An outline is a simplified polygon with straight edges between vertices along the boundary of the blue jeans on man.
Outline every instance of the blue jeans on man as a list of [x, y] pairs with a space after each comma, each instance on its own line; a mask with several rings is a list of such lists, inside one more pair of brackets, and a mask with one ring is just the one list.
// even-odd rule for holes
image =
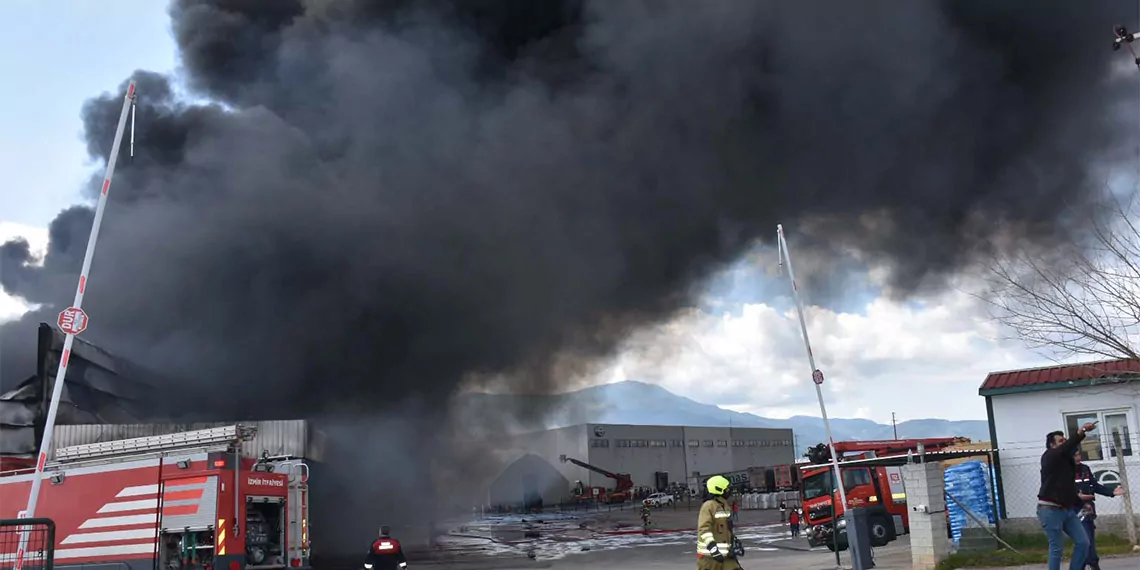
[[1049, 544], [1049, 551], [1048, 570], [1060, 570], [1064, 543], [1064, 535], [1067, 534], [1074, 543], [1073, 553], [1069, 568], [1071, 570], [1083, 570], [1086, 563], [1090, 542], [1085, 526], [1079, 518], [1077, 512], [1070, 509], [1043, 505], [1039, 505], [1037, 509], [1037, 516], [1048, 538]]

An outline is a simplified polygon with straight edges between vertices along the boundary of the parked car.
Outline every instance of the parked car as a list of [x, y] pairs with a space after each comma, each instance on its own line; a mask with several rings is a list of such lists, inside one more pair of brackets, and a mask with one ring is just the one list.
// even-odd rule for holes
[[645, 499], [650, 505], [655, 507], [670, 506], [674, 504], [674, 498], [671, 494], [665, 493], [656, 493], [650, 495]]

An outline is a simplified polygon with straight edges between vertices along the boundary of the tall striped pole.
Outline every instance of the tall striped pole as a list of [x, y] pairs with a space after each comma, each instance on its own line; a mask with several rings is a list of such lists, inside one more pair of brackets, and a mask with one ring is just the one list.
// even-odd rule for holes
[[[802, 335], [807, 355], [813, 381], [828, 441], [834, 480], [834, 486], [838, 488], [839, 502], [844, 508], [844, 513], [848, 513], [846, 496], [830, 423], [822, 393], [822, 385], [824, 381], [824, 374], [816, 365], [810, 343], [803, 304], [799, 294], [786, 239], [782, 225], [777, 225], [777, 243], [781, 268], [786, 265], [791, 283]], [[838, 522], [833, 515], [832, 526], [832, 540], [837, 542], [839, 530]], [[835, 550], [837, 565], [839, 564], [839, 550], [837, 546]]]
[[[133, 79], [129, 84], [124, 100], [95, 213], [73, 303], [70, 307], [61, 312], [57, 323], [66, 335], [58, 369], [56, 374], [27, 505], [26, 509], [20, 513], [20, 518], [34, 518], [48, 454], [51, 448], [52, 438], [66, 375], [67, 367], [75, 337], [87, 327], [87, 317], [81, 308], [110, 187], [129, 113], [132, 108], [135, 96], [136, 83]], [[30, 529], [25, 526], [22, 530], [14, 570], [22, 570]]]

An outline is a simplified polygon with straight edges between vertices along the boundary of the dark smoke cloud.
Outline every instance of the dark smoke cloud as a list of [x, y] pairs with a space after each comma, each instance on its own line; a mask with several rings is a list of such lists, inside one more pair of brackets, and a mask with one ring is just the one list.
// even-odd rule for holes
[[[558, 354], [603, 357], [634, 327], [658, 322], [692, 302], [709, 276], [773, 233], [775, 224], [813, 221], [831, 243], [843, 243], [893, 267], [893, 286], [902, 293], [940, 282], [986, 251], [996, 230], [1016, 224], [1034, 242], [1055, 239], [1102, 187], [1097, 166], [1115, 160], [1135, 130], [1111, 114], [1135, 92], [1135, 76], [1111, 78], [1110, 68], [1123, 62], [1107, 45], [1112, 24], [1136, 22], [1135, 2], [894, 2], [656, 1], [539, 2], [310, 0], [306, 1], [178, 0], [170, 8], [187, 86], [219, 104], [195, 106], [178, 100], [167, 77], [139, 71], [138, 157], [121, 157], [87, 299], [93, 321], [87, 337], [121, 354], [200, 382], [203, 390], [220, 390], [219, 412], [237, 414], [399, 409], [403, 402], [443, 402], [468, 374], [514, 373], [516, 386], [540, 391], [563, 379], [549, 371]], [[44, 268], [27, 267], [28, 250], [18, 242], [0, 249], [4, 288], [46, 308], [0, 329], [4, 382], [30, 375], [35, 321], [49, 320], [71, 297], [92, 215], [80, 206], [57, 218]], [[122, 98], [120, 90], [91, 100], [82, 111], [90, 154], [101, 159], [108, 153]]]
[[[90, 336], [144, 361], [207, 377], [241, 396], [286, 409], [447, 397], [464, 374], [526, 370], [526, 382], [548, 382], [550, 357], [562, 349], [603, 356], [630, 327], [659, 320], [690, 301], [705, 279], [780, 221], [814, 220], [830, 239], [892, 264], [896, 289], [905, 292], [956, 272], [1005, 224], [1025, 224], [1032, 240], [1050, 239], [1100, 188], [1091, 176], [1095, 162], [1111, 157], [1131, 131], [1110, 120], [1111, 106], [1132, 95], [1129, 81], [1112, 81], [1107, 71], [1118, 59], [1104, 46], [1110, 25], [1135, 17], [1134, 4], [1121, 1], [1076, 7], [1063, 1], [1029, 10], [1014, 2], [872, 4], [743, 2], [573, 2], [275, 1], [177, 1], [170, 7], [187, 85], [222, 105], [190, 105], [177, 99], [166, 77], [140, 71], [138, 158], [121, 161], [88, 299], [94, 318]], [[25, 267], [26, 247], [4, 245], [4, 288], [55, 311], [69, 299], [91, 216], [81, 206], [55, 220], [45, 268]], [[108, 154], [120, 103], [118, 91], [90, 101], [83, 110], [89, 150], [94, 158]], [[20, 377], [29, 369], [20, 347], [37, 314], [4, 328], [4, 379]]]

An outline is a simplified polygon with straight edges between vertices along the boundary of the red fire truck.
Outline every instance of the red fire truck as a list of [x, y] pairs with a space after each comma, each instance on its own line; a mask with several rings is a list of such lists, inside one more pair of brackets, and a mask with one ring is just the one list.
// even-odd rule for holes
[[[235, 425], [201, 430], [59, 448], [45, 470], [36, 516], [56, 521], [55, 565], [60, 566], [114, 565], [132, 570], [159, 568], [166, 570], [241, 570], [309, 567], [308, 512], [308, 466], [300, 459], [266, 457], [255, 459], [241, 457], [241, 444], [256, 437], [256, 428]], [[0, 519], [17, 519], [28, 498], [32, 477], [28, 469], [0, 472]], [[0, 543], [0, 558], [15, 559], [16, 540]]]
[[[842, 466], [843, 461], [902, 455], [918, 451], [920, 447], [925, 451], [938, 451], [963, 441], [959, 438], [928, 438], [930, 439], [837, 442], [833, 445], [841, 463], [840, 471], [848, 506], [869, 509], [870, 535], [872, 546], [882, 546], [909, 532], [909, 517], [900, 467], [882, 466]], [[845, 505], [839, 504], [830, 455], [826, 445], [821, 444], [808, 451], [813, 465], [801, 466], [801, 501], [805, 531], [810, 546], [827, 545], [831, 550], [837, 545], [841, 551], [847, 547], [843, 529]], [[837, 541], [832, 541], [833, 496], [835, 500], [834, 515], [839, 522], [840, 536]]]
[[559, 459], [563, 463], [569, 462], [577, 466], [602, 475], [615, 481], [615, 489], [610, 490], [600, 487], [585, 487], [581, 481], [577, 481], [573, 491], [575, 502], [581, 502], [596, 501], [602, 503], [608, 503], [617, 504], [622, 503], [630, 499], [632, 495], [633, 482], [629, 474], [614, 473], [562, 454]]

